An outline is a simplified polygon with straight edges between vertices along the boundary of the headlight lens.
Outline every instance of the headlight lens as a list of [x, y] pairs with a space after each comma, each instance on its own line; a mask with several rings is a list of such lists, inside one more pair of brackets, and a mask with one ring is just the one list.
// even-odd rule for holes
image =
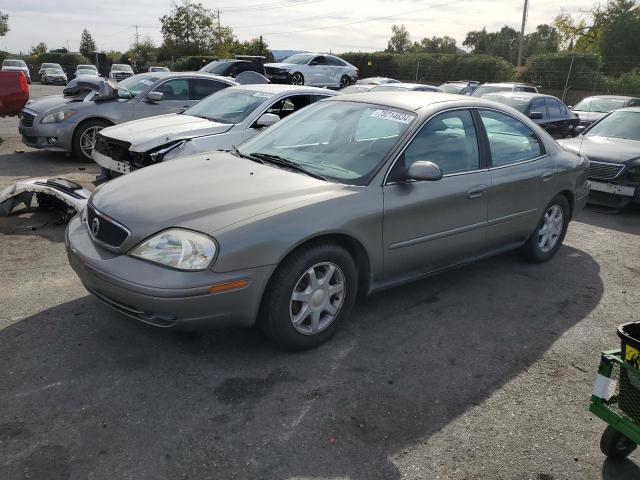
[[159, 233], [144, 241], [128, 253], [132, 256], [180, 270], [204, 270], [210, 266], [215, 257], [216, 251], [216, 244], [210, 237], [196, 232], [180, 229], [170, 229]]
[[74, 110], [65, 110], [46, 115], [40, 122], [44, 124], [55, 123], [59, 123], [67, 119], [78, 112]]

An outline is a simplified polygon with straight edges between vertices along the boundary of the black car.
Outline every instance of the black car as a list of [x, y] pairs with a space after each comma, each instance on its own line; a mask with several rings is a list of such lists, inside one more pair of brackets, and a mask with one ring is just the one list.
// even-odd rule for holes
[[549, 95], [535, 93], [519, 92], [502, 92], [483, 95], [483, 99], [489, 100], [508, 105], [526, 115], [547, 131], [555, 138], [562, 138], [573, 137], [578, 134], [577, 128], [579, 123], [578, 117], [568, 109], [566, 105], [557, 98]]
[[458, 81], [448, 81], [438, 86], [446, 93], [451, 93], [463, 95], [470, 95], [480, 86], [480, 82], [477, 81], [462, 80]]
[[242, 59], [238, 58], [234, 59], [227, 59], [217, 60], [210, 63], [201, 68], [199, 72], [205, 72], [217, 75], [235, 78], [239, 74], [246, 71], [253, 71], [265, 76], [264, 57], [248, 57]]
[[640, 107], [630, 107], [612, 112], [590, 126], [579, 137], [558, 141], [565, 150], [583, 154], [590, 160], [588, 177], [591, 183], [590, 202], [618, 207], [622, 207], [630, 203], [640, 203]]

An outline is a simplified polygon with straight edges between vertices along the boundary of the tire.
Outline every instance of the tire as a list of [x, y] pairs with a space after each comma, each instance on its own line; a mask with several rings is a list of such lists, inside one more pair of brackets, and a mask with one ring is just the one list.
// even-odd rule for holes
[[301, 73], [297, 72], [295, 72], [295, 73], [291, 75], [291, 84], [294, 85], [304, 85], [305, 81], [304, 77]]
[[341, 77], [340, 84], [340, 88], [343, 88], [352, 84], [352, 81], [350, 77], [346, 75], [344, 75]]
[[[90, 152], [87, 155], [88, 148], [88, 144], [85, 142], [89, 140], [82, 137], [86, 134], [90, 136], [92, 130], [95, 134], [96, 133], [105, 128], [112, 125], [111, 124], [103, 120], [96, 119], [87, 121], [79, 125], [74, 132], [72, 146], [74, 156], [80, 160], [93, 161]], [[95, 144], [95, 135], [93, 139], [93, 144]]]
[[619, 462], [624, 460], [636, 449], [637, 444], [610, 426], [608, 426], [601, 437], [600, 446], [601, 451], [613, 462]]
[[[343, 320], [349, 316], [357, 297], [358, 287], [358, 275], [354, 260], [347, 250], [333, 242], [321, 242], [302, 247], [295, 251], [278, 266], [270, 281], [261, 305], [260, 316], [258, 325], [269, 338], [282, 347], [292, 350], [305, 350], [313, 348], [328, 340], [336, 331]], [[314, 272], [315, 282], [311, 281], [310, 271]], [[323, 309], [329, 307], [333, 312]]]
[[[568, 201], [564, 195], [557, 195], [544, 210], [543, 214], [537, 225], [536, 229], [521, 248], [521, 252], [526, 260], [536, 263], [542, 263], [551, 259], [562, 245], [570, 219], [570, 209]], [[561, 223], [558, 223], [558, 214], [562, 215], [560, 219]], [[549, 234], [545, 239], [540, 237]]]

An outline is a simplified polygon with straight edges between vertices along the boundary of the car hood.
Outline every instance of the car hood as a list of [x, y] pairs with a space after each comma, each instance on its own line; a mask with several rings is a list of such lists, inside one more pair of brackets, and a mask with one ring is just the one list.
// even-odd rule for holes
[[558, 140], [558, 143], [566, 150], [575, 153], [582, 152], [592, 161], [598, 161], [618, 163], [625, 163], [640, 157], [640, 141], [587, 135], [568, 139]]
[[178, 161], [165, 162], [141, 169], [106, 183], [97, 189], [89, 200], [97, 210], [128, 227], [133, 234], [121, 248], [127, 250], [149, 236], [171, 227], [187, 228], [210, 234], [228, 226], [273, 210], [284, 208], [301, 202], [326, 199], [339, 195], [347, 186], [324, 181], [305, 175], [266, 164], [260, 164], [222, 151], [190, 156]]
[[572, 110], [572, 114], [573, 113], [579, 117], [580, 121], [589, 122], [594, 122], [599, 120], [609, 113], [607, 112], [598, 112], [578, 111]]
[[71, 98], [67, 98], [62, 95], [51, 95], [29, 102], [26, 107], [28, 110], [38, 113], [44, 113], [61, 106], [74, 101], [75, 100]]
[[131, 144], [130, 150], [137, 152], [145, 152], [149, 150], [166, 144], [176, 140], [188, 139], [208, 135], [224, 133], [231, 129], [234, 125], [213, 122], [209, 120], [193, 116], [181, 114], [168, 114], [136, 120], [104, 129], [101, 134], [106, 137], [127, 142]]
[[267, 63], [263, 65], [266, 67], [288, 69], [293, 67], [297, 67], [306, 66], [306, 65], [293, 64], [289, 63], [282, 63], [279, 62], [275, 63]]

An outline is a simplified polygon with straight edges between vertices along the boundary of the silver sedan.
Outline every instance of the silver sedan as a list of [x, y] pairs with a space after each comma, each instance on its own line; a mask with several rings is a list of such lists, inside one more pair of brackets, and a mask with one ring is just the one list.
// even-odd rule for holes
[[561, 149], [547, 133], [514, 109], [480, 99], [439, 93], [386, 92], [337, 96], [312, 105], [273, 126], [231, 152], [212, 152], [152, 166], [105, 184], [94, 192], [85, 211], [70, 222], [65, 237], [70, 263], [90, 292], [114, 309], [141, 321], [161, 327], [194, 327], [200, 325], [258, 325], [277, 342], [292, 349], [311, 348], [328, 339], [348, 317], [358, 293], [370, 293], [517, 247], [530, 262], [549, 261], [561, 247], [569, 222], [585, 204], [589, 191], [586, 159]]

